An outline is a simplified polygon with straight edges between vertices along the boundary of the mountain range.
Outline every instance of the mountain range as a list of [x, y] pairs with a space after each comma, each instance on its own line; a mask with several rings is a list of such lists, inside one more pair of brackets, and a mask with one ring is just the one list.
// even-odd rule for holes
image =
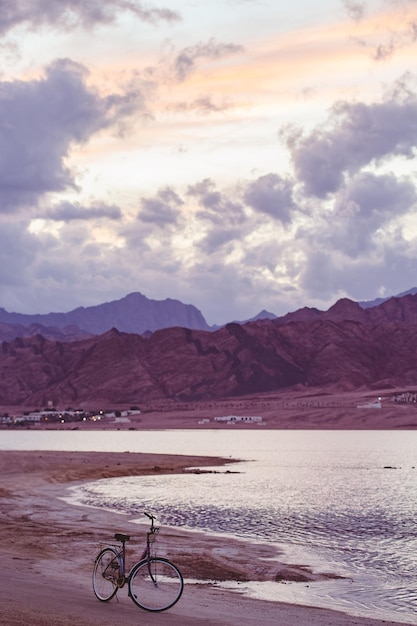
[[[113, 328], [123, 332], [147, 335], [162, 328], [180, 327], [196, 330], [216, 330], [221, 327], [217, 325], [210, 326], [199, 309], [190, 304], [185, 304], [176, 299], [153, 300], [138, 292], [134, 292], [121, 299], [89, 307], [79, 307], [69, 312], [53, 312], [45, 314], [33, 314], [11, 313], [0, 307], [0, 340], [10, 341], [17, 337], [30, 337], [40, 333], [45, 338], [61, 341], [72, 341], [102, 334]], [[301, 319], [308, 310], [310, 315], [322, 315], [322, 310], [305, 308], [286, 315], [280, 320]], [[265, 319], [277, 319], [276, 314], [263, 310], [249, 320], [236, 322], [243, 323]], [[379, 299], [372, 301], [359, 302], [360, 308], [371, 308], [389, 299]], [[396, 297], [417, 293], [417, 287]]]
[[[113, 328], [99, 335], [92, 335], [74, 340], [49, 339], [39, 333], [33, 336], [22, 336], [2, 343], [0, 353], [0, 405], [44, 406], [51, 401], [58, 406], [97, 402], [101, 405], [128, 403], [133, 404], [166, 398], [183, 401], [204, 400], [281, 390], [295, 386], [336, 386], [342, 390], [406, 386], [417, 387], [417, 294], [398, 298], [392, 298], [376, 306], [365, 308], [348, 299], [339, 300], [327, 312], [307, 307], [275, 319], [260, 319], [243, 323], [232, 322], [216, 330], [203, 330], [180, 326], [159, 329], [149, 334], [126, 332]], [[193, 306], [189, 311], [190, 319], [199, 319]]]

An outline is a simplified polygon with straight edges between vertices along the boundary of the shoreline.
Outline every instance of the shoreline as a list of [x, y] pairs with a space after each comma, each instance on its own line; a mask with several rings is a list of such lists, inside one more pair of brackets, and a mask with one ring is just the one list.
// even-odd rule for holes
[[106, 626], [120, 621], [126, 624], [169, 624], [173, 626], [205, 626], [217, 624], [224, 626], [245, 626], [259, 621], [266, 626], [293, 625], [302, 626], [347, 626], [353, 624], [360, 626], [395, 625], [392, 621], [355, 617], [336, 611], [255, 599], [217, 586], [212, 580], [270, 580], [279, 575], [284, 580], [317, 580], [316, 575], [300, 565], [289, 565], [280, 561], [280, 553], [273, 547], [168, 527], [162, 527], [159, 543], [162, 552], [178, 565], [186, 578], [197, 582], [187, 584], [181, 601], [166, 613], [154, 615], [145, 613], [133, 605], [124, 589], [118, 592], [119, 602], [101, 603], [96, 600], [91, 589], [92, 565], [101, 543], [111, 541], [113, 533], [120, 530], [132, 534], [132, 541], [128, 544], [130, 564], [144, 539], [148, 522], [139, 523], [128, 515], [67, 503], [69, 488], [84, 482], [113, 476], [179, 473], [190, 467], [218, 466], [220, 471], [227, 471], [227, 464], [236, 460], [187, 456], [127, 453], [24, 451], [0, 451], [0, 519], [3, 532], [0, 551], [7, 574], [0, 590], [3, 623], [8, 626], [30, 623], [34, 626], [97, 626]]

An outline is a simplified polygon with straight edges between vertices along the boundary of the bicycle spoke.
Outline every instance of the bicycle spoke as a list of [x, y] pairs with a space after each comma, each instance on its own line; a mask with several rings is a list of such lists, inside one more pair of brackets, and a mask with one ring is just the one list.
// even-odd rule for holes
[[177, 567], [167, 560], [162, 558], [154, 558], [149, 561], [145, 560], [134, 567], [131, 574], [129, 584], [129, 590], [133, 601], [142, 608], [149, 611], [163, 611], [173, 606], [179, 599], [183, 590], [183, 581], [182, 576]]
[[106, 548], [101, 551], [96, 560], [93, 572], [93, 589], [96, 596], [100, 601], [109, 601], [116, 593], [118, 588], [117, 584], [120, 574], [119, 561], [117, 553], [113, 548]]

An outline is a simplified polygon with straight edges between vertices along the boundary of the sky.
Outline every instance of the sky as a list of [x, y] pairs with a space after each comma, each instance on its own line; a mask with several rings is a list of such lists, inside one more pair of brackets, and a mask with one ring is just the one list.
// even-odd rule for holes
[[172, 298], [198, 307], [210, 325], [248, 319], [265, 309], [279, 315], [307, 306], [326, 310], [341, 297], [359, 301], [394, 295], [417, 286], [417, 176], [417, 0], [294, 0], [287, 4], [272, 0], [36, 0], [0, 0], [0, 306], [10, 312], [35, 313], [66, 311], [117, 300], [134, 291], [156, 300]]

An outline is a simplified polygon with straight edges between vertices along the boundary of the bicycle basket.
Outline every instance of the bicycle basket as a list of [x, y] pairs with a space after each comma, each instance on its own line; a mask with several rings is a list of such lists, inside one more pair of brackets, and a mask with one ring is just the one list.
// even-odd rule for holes
[[158, 533], [159, 533], [159, 528], [157, 528], [155, 527], [152, 532], [149, 532], [148, 535], [148, 539], [150, 544], [156, 542]]

